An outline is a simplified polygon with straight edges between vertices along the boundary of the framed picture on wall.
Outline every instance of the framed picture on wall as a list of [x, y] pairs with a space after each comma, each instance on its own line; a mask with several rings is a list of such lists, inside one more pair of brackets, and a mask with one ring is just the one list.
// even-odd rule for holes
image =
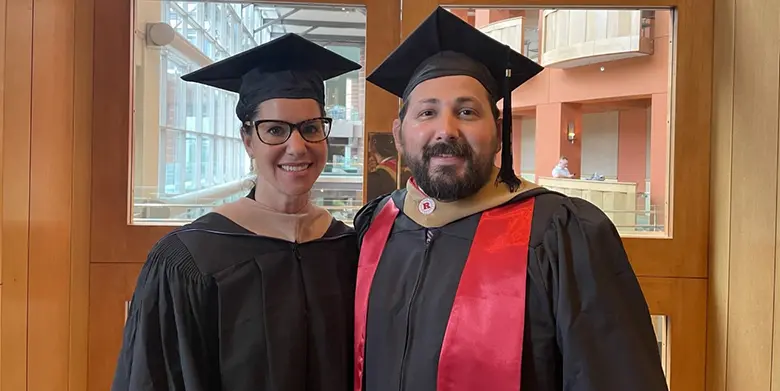
[[366, 178], [367, 200], [369, 201], [386, 194], [390, 193], [398, 188], [398, 168], [399, 156], [394, 142], [392, 133], [386, 132], [375, 132], [368, 135], [368, 151], [366, 165], [368, 172]]

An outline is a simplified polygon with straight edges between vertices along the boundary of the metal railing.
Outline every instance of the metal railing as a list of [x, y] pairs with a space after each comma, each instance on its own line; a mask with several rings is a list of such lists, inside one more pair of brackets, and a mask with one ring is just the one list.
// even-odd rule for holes
[[625, 210], [612, 210], [602, 209], [603, 212], [611, 215], [624, 214], [622, 215], [629, 214], [634, 215], [635, 224], [615, 224], [616, 228], [621, 232], [664, 232], [664, 225], [663, 214], [659, 211], [655, 205], [650, 205], [650, 209], [629, 211]]

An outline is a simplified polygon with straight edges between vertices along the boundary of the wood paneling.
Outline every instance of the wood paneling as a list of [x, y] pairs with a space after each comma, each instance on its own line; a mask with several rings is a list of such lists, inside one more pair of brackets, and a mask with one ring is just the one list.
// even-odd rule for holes
[[90, 327], [89, 332], [89, 382], [87, 390], [94, 391], [108, 390], [112, 381], [118, 355], [122, 343], [125, 312], [125, 302], [131, 300], [137, 277], [142, 265], [138, 263], [117, 263], [113, 264], [95, 263], [90, 266], [90, 277], [91, 285], [89, 314], [91, 323], [99, 327]]
[[75, 0], [74, 95], [74, 114], [73, 177], [73, 196], [71, 228], [73, 232], [71, 254], [70, 335], [69, 378], [68, 384], [71, 391], [87, 391], [89, 302], [90, 282], [90, 235], [92, 148], [92, 94], [93, 40], [94, 0]]
[[715, 23], [718, 27], [715, 37], [715, 52], [713, 129], [711, 166], [712, 190], [712, 205], [709, 320], [708, 331], [708, 391], [756, 390], [765, 391], [780, 389], [780, 323], [778, 271], [778, 251], [780, 230], [778, 217], [780, 164], [778, 157], [780, 142], [779, 106], [780, 84], [780, 30], [778, 23], [780, 3], [773, 0], [715, 0]]
[[6, 3], [5, 52], [15, 54], [4, 56], [3, 124], [2, 235], [3, 303], [2, 307], [0, 345], [2, 360], [0, 370], [2, 374], [1, 390], [27, 390], [27, 368], [28, 266], [30, 195], [30, 172], [31, 150], [30, 146], [31, 120], [32, 37], [33, 25], [32, 0], [13, 0]]
[[705, 377], [706, 323], [707, 279], [681, 278], [662, 278], [640, 277], [640, 283], [644, 294], [647, 299], [651, 314], [661, 314], [667, 317], [670, 325], [670, 333], [668, 342], [670, 358], [668, 372], [671, 391], [687, 391], [704, 390], [705, 384]]
[[87, 330], [89, 243], [90, 134], [91, 100], [91, 3], [80, 0], [30, 0], [7, 2], [5, 11], [3, 68], [2, 199], [2, 245], [3, 291], [0, 321], [0, 347], [2, 355], [0, 387], [4, 390], [78, 390], [86, 388]]
[[30, 242], [28, 270], [28, 362], [36, 365], [28, 365], [28, 388], [32, 390], [55, 390], [52, 385], [66, 385], [68, 380], [69, 318], [70, 264], [71, 218], [73, 162], [73, 103], [74, 7], [73, 0], [36, 0], [34, 5], [33, 50], [32, 111], [30, 195]]

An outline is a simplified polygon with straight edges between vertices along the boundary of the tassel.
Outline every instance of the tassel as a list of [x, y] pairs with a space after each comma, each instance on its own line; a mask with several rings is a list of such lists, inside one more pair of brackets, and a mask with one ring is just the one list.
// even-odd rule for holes
[[512, 110], [510, 80], [512, 75], [510, 60], [511, 48], [506, 44], [506, 71], [503, 83], [502, 140], [501, 165], [497, 180], [506, 184], [511, 193], [518, 189], [521, 183], [520, 179], [515, 174], [513, 168], [512, 145]]

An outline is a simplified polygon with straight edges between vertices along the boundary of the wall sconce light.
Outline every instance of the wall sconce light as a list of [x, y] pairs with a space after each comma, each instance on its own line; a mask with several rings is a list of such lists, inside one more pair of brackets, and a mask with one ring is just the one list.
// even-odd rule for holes
[[573, 144], [575, 139], [575, 126], [573, 122], [569, 122], [567, 128], [567, 139], [569, 142]]

